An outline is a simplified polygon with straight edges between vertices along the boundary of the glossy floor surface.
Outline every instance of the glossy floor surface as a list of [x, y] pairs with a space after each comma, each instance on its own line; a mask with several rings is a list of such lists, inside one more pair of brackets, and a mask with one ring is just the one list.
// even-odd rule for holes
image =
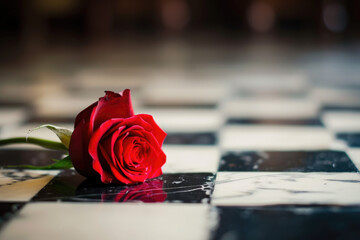
[[[29, 130], [45, 122], [71, 128], [76, 114], [103, 94], [103, 90], [119, 91], [131, 87], [135, 113], [150, 113], [168, 134], [163, 147], [168, 159], [161, 176], [136, 185], [106, 185], [83, 177], [74, 170], [48, 171], [0, 169], [0, 239], [144, 239], [217, 239], [360, 239], [360, 88], [360, 70], [355, 67], [360, 61], [354, 52], [332, 49], [321, 52], [296, 53], [297, 59], [290, 63], [276, 62], [264, 64], [240, 58], [219, 64], [211, 63], [188, 66], [194, 53], [190, 51], [163, 52], [165, 58], [177, 53], [182, 61], [162, 66], [131, 68], [103, 68], [99, 62], [89, 66], [77, 66], [68, 71], [55, 63], [40, 66], [29, 81], [3, 81], [0, 90], [0, 137], [25, 136]], [[37, 147], [22, 145], [0, 148], [0, 165], [32, 164], [42, 165], [62, 156], [61, 152], [43, 150]], [[56, 136], [42, 129], [30, 135], [56, 140]]]

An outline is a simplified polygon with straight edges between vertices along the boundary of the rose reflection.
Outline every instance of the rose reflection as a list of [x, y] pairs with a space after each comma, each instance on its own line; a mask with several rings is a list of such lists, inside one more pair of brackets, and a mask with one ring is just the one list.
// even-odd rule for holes
[[151, 180], [153, 181], [146, 182], [139, 184], [131, 186], [125, 186], [125, 188], [118, 192], [114, 192], [113, 189], [105, 188], [103, 193], [101, 194], [101, 198], [102, 202], [144, 202], [148, 203], [155, 202], [163, 202], [166, 200], [167, 196], [166, 192], [163, 191], [163, 181], [159, 180]]

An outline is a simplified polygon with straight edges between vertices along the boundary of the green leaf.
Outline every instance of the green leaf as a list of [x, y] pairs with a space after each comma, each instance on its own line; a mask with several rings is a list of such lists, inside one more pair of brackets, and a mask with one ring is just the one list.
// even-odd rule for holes
[[53, 159], [52, 160], [56, 162], [54, 163], [46, 166], [42, 166], [24, 165], [14, 165], [6, 166], [6, 168], [20, 168], [24, 169], [43, 170], [47, 170], [64, 169], [68, 169], [73, 167], [70, 157], [71, 156], [67, 156], [61, 160]]
[[42, 125], [29, 131], [28, 135], [32, 132], [36, 130], [38, 130], [42, 128], [46, 128], [52, 131], [57, 135], [60, 140], [65, 146], [68, 150], [69, 147], [72, 131], [68, 129], [48, 124], [44, 124], [46, 125]]

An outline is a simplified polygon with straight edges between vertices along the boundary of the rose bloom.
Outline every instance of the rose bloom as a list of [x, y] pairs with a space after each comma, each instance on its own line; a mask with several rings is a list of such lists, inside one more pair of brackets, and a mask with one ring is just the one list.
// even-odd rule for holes
[[77, 115], [75, 122], [74, 130], [70, 140], [69, 152], [74, 168], [82, 175], [86, 177], [99, 177], [103, 183], [120, 183], [129, 184], [143, 182], [147, 179], [156, 177], [162, 174], [161, 168], [166, 160], [166, 156], [161, 148], [167, 134], [156, 124], [151, 115], [143, 114], [134, 115], [130, 95], [130, 90], [126, 89], [120, 94], [108, 91], [105, 92], [105, 96], [85, 109]]

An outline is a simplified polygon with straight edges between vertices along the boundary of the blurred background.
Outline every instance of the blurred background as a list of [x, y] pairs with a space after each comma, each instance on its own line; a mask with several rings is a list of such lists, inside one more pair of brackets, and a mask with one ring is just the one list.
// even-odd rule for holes
[[[239, 91], [258, 91], [264, 94], [264, 89], [271, 87], [275, 90], [286, 88], [291, 91], [303, 90], [309, 82], [318, 86], [338, 86], [351, 88], [359, 86], [360, 46], [360, 2], [356, 0], [316, 0], [312, 1], [256, 0], [107, 0], [100, 1], [90, 0], [13, 0], [15, 1], [0, 1], [0, 104], [5, 106], [32, 105], [37, 120], [52, 116], [55, 107], [62, 116], [71, 116], [101, 95], [104, 89], [119, 91], [124, 88], [143, 89], [133, 92], [142, 96], [140, 100], [147, 103], [163, 104], [165, 100], [175, 104], [186, 100], [182, 94], [193, 87], [194, 92], [204, 88], [204, 81], [211, 83], [208, 88], [235, 82], [240, 85]], [[211, 89], [201, 96], [205, 99], [195, 99], [201, 103], [208, 103], [206, 96], [212, 96], [212, 101], [218, 101]], [[155, 99], [151, 92], [156, 87], [157, 96], [166, 96]]]

